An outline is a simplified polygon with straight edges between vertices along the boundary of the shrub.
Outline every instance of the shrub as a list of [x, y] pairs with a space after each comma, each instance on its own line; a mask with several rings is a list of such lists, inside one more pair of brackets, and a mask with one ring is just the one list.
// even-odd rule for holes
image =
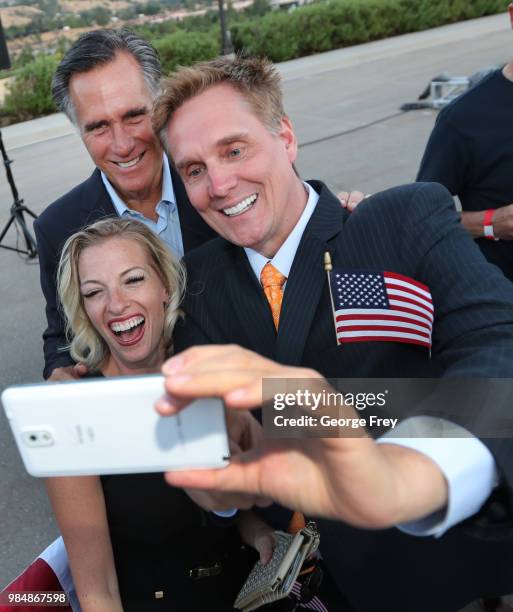
[[[267, 12], [267, 0], [258, 0], [258, 4], [250, 17], [228, 11], [229, 17], [228, 23], [235, 49], [256, 56], [265, 56], [276, 62], [410, 32], [419, 31], [449, 23], [505, 11], [505, 0], [391, 0], [326, 0], [301, 7], [291, 12], [273, 11]], [[172, 21], [138, 28], [141, 34], [151, 40], [159, 52], [165, 73], [170, 73], [179, 65], [187, 65], [199, 60], [207, 60], [217, 56], [221, 47], [217, 13], [209, 12], [205, 16], [196, 18], [190, 17], [178, 23]], [[50, 56], [40, 56], [26, 64], [17, 72], [4, 103], [2, 114], [18, 121], [50, 113], [55, 110], [51, 99], [50, 82], [57, 60]], [[176, 0], [166, 0], [166, 5], [173, 5]], [[260, 17], [254, 16], [256, 12], [266, 13]], [[60, 57], [61, 48], [55, 57]]]
[[152, 41], [155, 47], [159, 53], [163, 68], [164, 75], [174, 71], [178, 65], [189, 65], [196, 61], [212, 59], [218, 55], [220, 47], [220, 37], [215, 35], [215, 32], [204, 33], [202, 32], [193, 32], [179, 31]]
[[301, 7], [288, 13], [274, 12], [252, 21], [240, 22], [231, 25], [234, 45], [237, 51], [243, 50], [252, 55], [266, 56], [274, 61], [281, 61], [410, 32], [418, 31], [454, 22], [504, 11], [506, 6], [503, 0], [424, 0], [330, 0]]
[[3, 113], [21, 121], [48, 114], [56, 111], [51, 95], [51, 80], [57, 64], [55, 56], [45, 55], [41, 55], [18, 70], [13, 80], [8, 86], [8, 92], [4, 100]]

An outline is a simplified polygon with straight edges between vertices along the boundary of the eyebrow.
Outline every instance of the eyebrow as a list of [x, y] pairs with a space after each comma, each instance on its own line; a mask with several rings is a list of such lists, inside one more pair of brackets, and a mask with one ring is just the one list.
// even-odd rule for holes
[[[121, 277], [126, 275], [135, 270], [139, 270], [144, 271], [144, 268], [141, 266], [132, 266], [132, 267], [128, 269], [123, 271], [120, 275]], [[88, 279], [80, 283], [80, 287], [81, 287], [88, 284], [102, 284], [101, 281], [94, 279]]]
[[90, 132], [101, 127], [107, 126], [109, 121], [105, 120], [100, 120], [98, 121], [90, 122], [86, 124], [85, 123], [84, 129], [85, 133]]
[[142, 106], [134, 109], [132, 109], [123, 114], [122, 118], [123, 120], [144, 115], [149, 113], [148, 109], [146, 106]]
[[[144, 106], [132, 109], [131, 109], [122, 115], [122, 120], [124, 120], [136, 117], [143, 115], [148, 114], [148, 108]], [[108, 120], [102, 119], [104, 120], [93, 121], [85, 124], [84, 129], [85, 132], [90, 132], [102, 127], [110, 125]]]
[[[247, 138], [249, 133], [246, 131], [234, 134], [233, 134], [216, 141], [215, 146], [217, 147], [221, 147], [229, 145], [235, 142], [243, 140]], [[186, 158], [174, 164], [177, 170], [181, 170], [190, 164], [199, 163], [191, 159]]]

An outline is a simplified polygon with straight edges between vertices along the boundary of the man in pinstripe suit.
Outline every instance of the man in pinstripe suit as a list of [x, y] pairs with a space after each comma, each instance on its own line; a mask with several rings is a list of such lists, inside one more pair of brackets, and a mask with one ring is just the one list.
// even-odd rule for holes
[[[285, 364], [309, 366], [327, 377], [420, 377], [445, 375], [455, 377], [511, 377], [513, 373], [513, 290], [498, 272], [488, 265], [459, 223], [450, 195], [441, 186], [420, 184], [396, 188], [370, 198], [351, 215], [341, 213], [338, 201], [320, 181], [302, 182], [293, 169], [298, 145], [290, 122], [283, 111], [278, 75], [268, 62], [225, 58], [179, 72], [169, 83], [154, 112], [154, 125], [171, 155], [194, 207], [221, 237], [188, 255], [189, 293], [185, 305], [187, 320], [176, 341], [177, 348], [197, 344], [235, 342]], [[378, 532], [361, 531], [340, 523], [321, 521], [322, 553], [332, 573], [356, 610], [453, 611], [479, 595], [509, 593], [513, 584], [513, 541], [508, 523], [512, 518], [506, 502], [501, 507], [500, 541], [481, 540], [461, 529], [446, 530], [477, 513], [474, 523], [489, 516], [488, 505], [497, 492], [512, 495], [513, 465], [508, 447], [502, 441], [469, 439], [464, 452], [450, 456], [450, 440], [441, 440], [430, 450], [414, 439], [401, 442], [404, 461], [412, 465], [427, 458], [436, 464], [434, 483], [445, 483], [444, 494], [421, 521]], [[416, 344], [394, 341], [355, 342], [339, 347], [334, 334], [330, 297], [323, 269], [323, 252], [330, 251], [334, 265], [349, 270], [389, 270], [416, 280], [430, 289], [435, 309], [432, 354]], [[286, 284], [278, 316], [275, 303], [265, 294], [258, 280], [267, 264], [273, 265], [273, 274]], [[456, 410], [445, 423], [456, 435], [461, 431]], [[397, 598], [397, 576], [401, 578], [402, 601]], [[415, 535], [443, 535], [439, 540]], [[421, 602], [416, 595], [429, 586]], [[500, 474], [504, 487], [494, 488]], [[461, 567], [462, 554], [470, 565]]]

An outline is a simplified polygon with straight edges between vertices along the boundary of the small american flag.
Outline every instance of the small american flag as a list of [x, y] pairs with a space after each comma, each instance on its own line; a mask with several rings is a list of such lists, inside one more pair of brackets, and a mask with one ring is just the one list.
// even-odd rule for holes
[[338, 344], [350, 342], [373, 341], [384, 341], [416, 344], [430, 348], [434, 314], [432, 298], [428, 287], [408, 277], [392, 272], [349, 271], [333, 269], [330, 273], [337, 339]]

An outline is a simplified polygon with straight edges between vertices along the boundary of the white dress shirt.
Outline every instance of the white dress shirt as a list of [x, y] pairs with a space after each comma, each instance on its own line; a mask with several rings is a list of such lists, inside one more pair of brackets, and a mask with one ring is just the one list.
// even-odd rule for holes
[[117, 213], [121, 217], [127, 217], [135, 219], [143, 223], [162, 239], [167, 245], [172, 253], [179, 258], [183, 257], [184, 253], [183, 243], [175, 195], [173, 187], [169, 164], [166, 154], [163, 157], [163, 170], [162, 193], [161, 199], [157, 204], [155, 208], [158, 217], [157, 221], [147, 218], [139, 212], [128, 208], [109, 181], [106, 175], [101, 171], [101, 178]]

